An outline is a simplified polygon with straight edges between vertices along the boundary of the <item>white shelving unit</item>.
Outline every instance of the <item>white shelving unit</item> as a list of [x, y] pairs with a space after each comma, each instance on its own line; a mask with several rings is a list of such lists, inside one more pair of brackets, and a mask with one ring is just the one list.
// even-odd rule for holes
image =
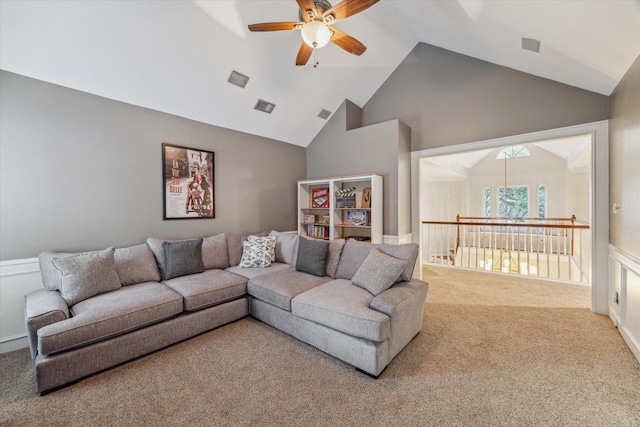
[[[382, 176], [373, 174], [365, 175], [344, 176], [298, 181], [298, 234], [317, 238], [336, 239], [355, 237], [373, 243], [382, 243], [383, 209], [383, 184]], [[355, 207], [338, 207], [336, 191], [352, 188], [355, 188], [351, 193], [355, 195]], [[319, 207], [312, 202], [313, 195], [320, 195], [326, 191], [328, 206]], [[363, 194], [367, 187], [369, 191], [369, 207], [362, 207], [363, 201]], [[361, 221], [348, 222], [355, 217]], [[366, 223], [361, 222], [366, 216]], [[320, 204], [325, 199], [320, 199]], [[306, 216], [312, 216], [313, 220]]]

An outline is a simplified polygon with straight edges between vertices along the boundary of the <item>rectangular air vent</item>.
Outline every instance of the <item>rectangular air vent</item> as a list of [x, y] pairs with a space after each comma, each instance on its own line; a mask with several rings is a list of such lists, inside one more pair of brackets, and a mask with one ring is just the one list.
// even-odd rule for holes
[[325, 120], [329, 118], [331, 114], [331, 112], [325, 109], [322, 109], [320, 113], [319, 112], [318, 117], [323, 119]]
[[228, 80], [228, 82], [237, 86], [243, 88], [247, 85], [249, 78], [249, 77], [238, 72], [234, 70], [231, 74]]
[[270, 114], [274, 110], [275, 106], [275, 104], [259, 99], [254, 108], [254, 109]]
[[527, 38], [522, 38], [522, 49], [530, 51], [537, 53], [539, 53], [540, 49], [540, 44], [542, 43], [538, 40]]

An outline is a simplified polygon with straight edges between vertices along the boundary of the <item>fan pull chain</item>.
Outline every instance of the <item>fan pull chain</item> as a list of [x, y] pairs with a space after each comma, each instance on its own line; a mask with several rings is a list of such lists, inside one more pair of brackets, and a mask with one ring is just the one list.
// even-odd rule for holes
[[319, 64], [318, 57], [317, 49], [314, 49], [314, 62], [315, 62], [313, 66], [315, 68], [317, 68]]

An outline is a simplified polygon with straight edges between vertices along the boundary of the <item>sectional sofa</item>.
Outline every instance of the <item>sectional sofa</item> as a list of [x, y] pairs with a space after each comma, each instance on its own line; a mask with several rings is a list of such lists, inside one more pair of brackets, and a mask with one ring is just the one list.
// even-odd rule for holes
[[376, 378], [421, 329], [428, 284], [412, 277], [418, 251], [417, 245], [374, 245], [354, 240], [324, 241], [273, 231], [254, 235], [221, 234], [205, 238], [174, 241], [153, 238], [132, 247], [83, 253], [45, 252], [39, 257], [44, 289], [26, 295], [25, 315], [37, 392], [46, 393], [89, 375], [141, 356], [250, 315], [353, 366]]

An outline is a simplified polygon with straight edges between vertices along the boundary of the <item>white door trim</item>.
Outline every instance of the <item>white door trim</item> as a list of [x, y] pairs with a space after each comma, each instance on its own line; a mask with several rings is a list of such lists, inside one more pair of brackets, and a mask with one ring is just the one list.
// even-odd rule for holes
[[411, 187], [412, 231], [413, 241], [421, 246], [418, 260], [422, 258], [422, 231], [421, 222], [422, 214], [420, 204], [421, 185], [420, 178], [420, 158], [477, 150], [497, 148], [502, 146], [517, 145], [588, 134], [592, 134], [591, 155], [591, 183], [592, 195], [590, 203], [592, 254], [591, 270], [592, 293], [591, 311], [608, 315], [608, 252], [609, 238], [608, 234], [609, 226], [609, 175], [608, 120], [596, 122], [480, 141], [411, 152]]

